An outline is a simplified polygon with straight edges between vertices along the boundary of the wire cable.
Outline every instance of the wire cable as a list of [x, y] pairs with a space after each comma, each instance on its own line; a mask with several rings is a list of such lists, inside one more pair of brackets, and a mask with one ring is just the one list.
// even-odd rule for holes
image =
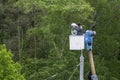
[[43, 80], [47, 80], [53, 78], [57, 76], [57, 74], [55, 74], [51, 76]]
[[77, 69], [77, 67], [81, 64], [77, 64], [79, 65], [76, 65], [76, 67], [71, 75], [68, 80], [72, 80], [71, 79], [76, 71]]

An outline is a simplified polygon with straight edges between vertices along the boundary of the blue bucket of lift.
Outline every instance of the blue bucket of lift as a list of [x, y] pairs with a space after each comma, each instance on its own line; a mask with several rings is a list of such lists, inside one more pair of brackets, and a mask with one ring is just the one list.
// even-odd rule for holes
[[96, 36], [96, 32], [91, 30], [87, 30], [85, 34], [85, 47], [88, 51], [92, 50], [93, 37]]

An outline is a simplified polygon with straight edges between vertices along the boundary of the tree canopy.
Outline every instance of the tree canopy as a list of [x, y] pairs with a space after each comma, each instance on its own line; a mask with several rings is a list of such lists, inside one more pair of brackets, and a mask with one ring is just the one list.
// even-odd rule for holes
[[5, 46], [6, 45], [1, 45], [0, 48], [0, 65], [1, 63], [0, 68], [0, 79], [3, 80], [25, 80], [25, 78], [23, 77], [24, 76], [19, 73], [21, 68], [20, 64], [16, 62], [16, 64], [12, 59], [12, 55], [11, 51], [8, 51]]
[[[93, 49], [95, 64], [96, 69], [99, 80], [120, 80], [119, 62], [120, 64], [120, 37], [119, 39], [120, 33], [120, 6], [119, 7], [120, 1], [118, 0], [99, 0], [101, 1], [93, 0], [2, 0], [0, 3], [0, 44], [6, 44], [7, 49], [3, 46], [1, 46], [0, 55], [4, 55], [0, 60], [2, 60], [0, 63], [4, 65], [4, 61], [10, 71], [6, 72], [3, 68], [8, 69], [0, 65], [1, 71], [8, 75], [8, 80], [9, 80], [14, 76], [20, 76], [18, 80], [24, 80], [23, 75], [20, 75], [21, 72], [27, 80], [68, 80], [76, 67], [79, 63], [79, 59], [80, 53], [79, 51], [70, 51], [69, 48], [69, 38], [68, 38], [71, 33], [71, 29], [70, 24], [73, 22], [77, 23], [79, 22], [82, 24], [84, 31], [89, 29], [94, 30], [98, 33], [94, 39], [93, 45]], [[86, 50], [84, 50], [85, 62], [85, 80], [87, 80], [87, 77], [89, 70], [88, 54]], [[74, 74], [70, 80], [75, 80], [79, 79], [79, 67]], [[3, 73], [0, 73], [1, 79], [5, 76]], [[22, 69], [20, 71], [20, 66], [18, 63], [21, 63]], [[10, 48], [11, 52], [6, 50]], [[14, 74], [12, 75], [9, 76], [9, 74]], [[4, 57], [7, 56], [8, 58]]]

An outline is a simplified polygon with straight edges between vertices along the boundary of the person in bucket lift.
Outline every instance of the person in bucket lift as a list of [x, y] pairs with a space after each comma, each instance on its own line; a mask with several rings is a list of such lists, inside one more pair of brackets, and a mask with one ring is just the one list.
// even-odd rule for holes
[[81, 24], [80, 23], [76, 24], [78, 25], [77, 33], [78, 31], [77, 35], [83, 35], [83, 29]]
[[77, 23], [73, 23], [71, 24], [72, 28], [72, 32], [71, 30], [72, 34], [73, 35], [83, 35], [83, 29], [81, 24], [80, 23], [76, 24]]

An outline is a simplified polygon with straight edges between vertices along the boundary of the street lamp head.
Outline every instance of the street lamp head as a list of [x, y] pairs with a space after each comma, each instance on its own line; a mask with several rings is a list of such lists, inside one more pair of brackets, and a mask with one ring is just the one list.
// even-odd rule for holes
[[71, 26], [72, 27], [74, 28], [78, 26], [76, 23], [72, 23]]

